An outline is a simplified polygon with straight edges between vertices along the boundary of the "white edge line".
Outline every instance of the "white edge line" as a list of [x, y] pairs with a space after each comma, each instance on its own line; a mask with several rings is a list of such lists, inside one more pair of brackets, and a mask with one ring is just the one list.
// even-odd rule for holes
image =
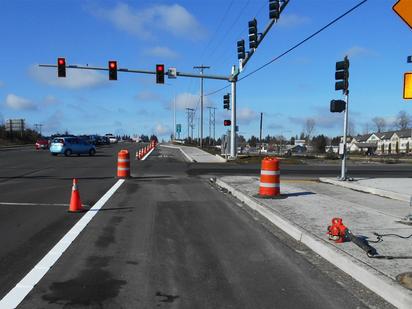
[[30, 292], [33, 288], [42, 278], [54, 264], [92, 219], [123, 183], [125, 179], [119, 179], [99, 200], [88, 212], [84, 214], [80, 220], [71, 228], [49, 252], [45, 255], [23, 279], [0, 300], [0, 308], [5, 309], [9, 309], [16, 308]]
[[217, 178], [216, 184], [221, 187], [226, 189], [234, 196], [244, 203], [250, 208], [258, 212], [293, 238], [309, 247], [313, 251], [343, 271], [381, 297], [398, 308], [409, 309], [412, 301], [412, 293], [396, 283], [391, 279], [372, 269], [366, 269], [360, 265], [358, 261], [354, 260], [347, 253], [336, 248], [320, 239], [316, 239], [315, 235], [309, 235], [307, 231], [303, 230], [288, 220], [268, 209], [269, 208], [255, 201], [250, 197], [221, 180]]
[[153, 152], [155, 148], [153, 148], [140, 160], [143, 161], [147, 159], [147, 157], [149, 157], [149, 155]]
[[192, 163], [196, 163], [194, 162], [196, 161], [187, 154], [186, 153], [181, 147], [175, 146], [164, 145], [160, 145], [160, 147], [170, 148], [175, 149], [179, 149], [181, 153], [185, 156], [188, 161]]

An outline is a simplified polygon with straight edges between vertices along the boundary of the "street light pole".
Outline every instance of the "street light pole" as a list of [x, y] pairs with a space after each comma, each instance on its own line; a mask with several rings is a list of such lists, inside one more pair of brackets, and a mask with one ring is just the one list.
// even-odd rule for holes
[[[231, 80], [231, 98], [232, 102], [231, 117], [231, 128], [230, 147], [230, 155], [231, 159], [236, 159], [237, 152], [236, 141], [236, 86], [237, 78]], [[236, 67], [234, 64], [232, 67], [232, 77], [235, 73], [236, 71]]]
[[347, 139], [348, 119], [348, 103], [349, 91], [348, 89], [345, 93], [345, 97], [346, 107], [344, 113], [344, 124], [343, 143], [343, 155], [341, 169], [341, 180], [347, 180], [346, 169], [347, 149]]

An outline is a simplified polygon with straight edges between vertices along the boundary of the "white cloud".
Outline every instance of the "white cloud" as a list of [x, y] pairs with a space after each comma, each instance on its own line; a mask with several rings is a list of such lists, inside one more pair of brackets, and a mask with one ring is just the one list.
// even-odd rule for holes
[[135, 9], [124, 3], [120, 3], [113, 8], [94, 8], [89, 11], [96, 16], [109, 21], [119, 29], [125, 31], [142, 39], [153, 39], [155, 31], [159, 31], [167, 32], [177, 37], [182, 37], [192, 39], [198, 39], [204, 36], [205, 31], [193, 15], [183, 7], [177, 4], [169, 5], [156, 5], [143, 9]]
[[135, 98], [139, 101], [156, 101], [161, 99], [160, 95], [154, 92], [147, 90], [143, 90], [137, 94]]
[[154, 57], [166, 59], [174, 59], [178, 58], [179, 55], [175, 52], [169, 48], [167, 47], [155, 46], [157, 47], [150, 48], [145, 50], [143, 54], [148, 55]]
[[28, 99], [21, 97], [18, 96], [14, 94], [8, 94], [6, 97], [5, 104], [10, 108], [17, 110], [33, 110], [37, 109], [37, 106], [32, 102]]
[[300, 16], [296, 14], [282, 14], [279, 19], [278, 25], [282, 27], [286, 27], [290, 28], [295, 27], [306, 24], [310, 21], [310, 18], [304, 16]]
[[54, 105], [58, 103], [59, 103], [59, 101], [55, 96], [51, 95], [47, 95], [43, 100], [42, 102], [44, 106]]
[[248, 124], [255, 120], [258, 120], [258, 116], [256, 112], [255, 111], [251, 109], [246, 107], [247, 108], [240, 108], [237, 112], [237, 121], [242, 124]]
[[42, 83], [53, 86], [57, 86], [70, 89], [89, 88], [100, 86], [108, 82], [108, 77], [98, 72], [91, 70], [85, 70], [67, 69], [67, 78], [57, 78], [57, 69], [41, 68], [36, 65], [32, 65], [29, 72], [32, 77]]
[[169, 127], [159, 123], [155, 125], [154, 131], [157, 136], [162, 136], [170, 134], [172, 130]]
[[375, 55], [375, 53], [371, 50], [368, 49], [364, 47], [358, 46], [354, 46], [350, 48], [343, 54], [351, 58], [356, 57], [367, 56], [371, 55]]

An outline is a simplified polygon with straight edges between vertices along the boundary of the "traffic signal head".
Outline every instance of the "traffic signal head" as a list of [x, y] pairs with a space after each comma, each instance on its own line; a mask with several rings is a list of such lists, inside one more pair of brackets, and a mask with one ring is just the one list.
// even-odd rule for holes
[[349, 83], [349, 61], [347, 57], [345, 57], [343, 61], [336, 62], [336, 66], [335, 79], [336, 81], [335, 86], [335, 90], [341, 90], [346, 93], [348, 91]]
[[249, 48], [252, 49], [257, 48], [258, 42], [257, 24], [257, 20], [256, 19], [252, 19], [254, 20], [249, 21], [248, 25], [249, 27]]
[[156, 67], [156, 83], [160, 84], [164, 84], [164, 74], [165, 76], [164, 64], [157, 64]]
[[109, 80], [117, 80], [117, 61], [110, 61], [108, 62], [109, 76]]
[[279, 0], [269, 0], [269, 18], [272, 19], [279, 19], [280, 9], [280, 7]]
[[345, 110], [346, 108], [346, 102], [342, 100], [331, 100], [330, 105], [330, 112], [334, 113], [337, 112], [339, 113]]
[[230, 126], [231, 124], [231, 120], [224, 120], [224, 126]]
[[227, 94], [223, 96], [223, 101], [224, 105], [223, 106], [224, 109], [228, 109], [229, 111], [230, 105], [230, 96], [231, 95]]
[[57, 61], [58, 73], [58, 77], [66, 77], [66, 63], [65, 58], [58, 58]]
[[245, 41], [243, 40], [241, 40], [237, 42], [237, 49], [238, 55], [238, 59], [245, 59]]

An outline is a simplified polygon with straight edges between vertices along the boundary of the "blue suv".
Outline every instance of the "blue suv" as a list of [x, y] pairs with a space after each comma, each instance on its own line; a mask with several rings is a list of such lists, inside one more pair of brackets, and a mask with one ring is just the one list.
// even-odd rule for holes
[[55, 156], [59, 154], [64, 154], [65, 156], [69, 156], [73, 154], [81, 155], [82, 154], [87, 154], [91, 156], [95, 155], [96, 151], [95, 146], [80, 138], [76, 137], [57, 137], [52, 140], [50, 147], [51, 154]]

